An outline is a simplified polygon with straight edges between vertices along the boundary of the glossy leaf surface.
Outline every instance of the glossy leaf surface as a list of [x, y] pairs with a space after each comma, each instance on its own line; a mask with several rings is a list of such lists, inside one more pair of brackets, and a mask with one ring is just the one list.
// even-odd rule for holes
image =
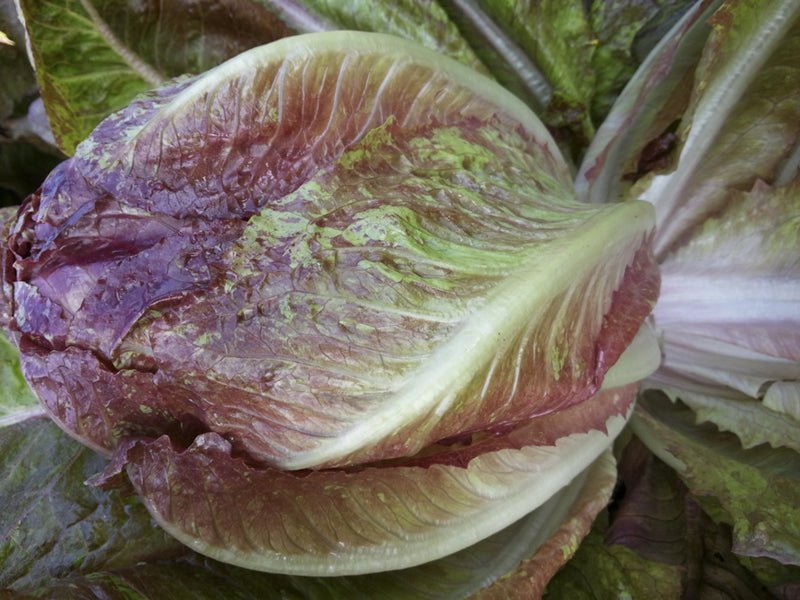
[[[166, 437], [147, 443], [134, 443], [117, 454], [116, 463], [126, 465], [126, 473], [154, 516], [166, 530], [197, 551], [226, 562], [260, 570], [311, 575], [339, 575], [402, 568], [426, 562], [466, 547], [501, 529], [543, 503], [602, 453], [624, 424], [637, 387], [633, 386], [605, 391], [588, 401], [592, 406], [579, 406], [532, 421], [507, 435], [474, 442], [463, 449], [446, 450], [395, 466], [381, 465], [353, 471], [329, 470], [298, 474], [250, 467], [231, 453], [231, 446], [216, 434], [203, 434], [187, 450], [174, 449]], [[586, 428], [574, 426], [587, 413], [607, 422]]]
[[393, 38], [334, 33], [282, 41], [244, 55], [195, 80], [164, 89], [106, 121], [25, 205], [11, 235], [15, 256], [14, 305], [27, 377], [49, 411], [68, 430], [98, 448], [113, 449], [120, 436], [169, 434], [185, 444], [199, 429], [220, 433], [255, 461], [291, 469], [363, 462], [413, 454], [437, 440], [493, 427], [497, 429], [583, 401], [593, 395], [652, 307], [659, 281], [647, 245], [652, 215], [644, 202], [597, 209], [573, 201], [566, 166], [542, 125], [515, 97], [458, 64]]

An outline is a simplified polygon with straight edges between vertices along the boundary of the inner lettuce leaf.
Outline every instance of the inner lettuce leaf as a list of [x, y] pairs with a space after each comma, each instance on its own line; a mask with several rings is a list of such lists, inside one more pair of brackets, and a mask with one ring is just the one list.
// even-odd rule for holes
[[662, 262], [663, 287], [654, 319], [663, 331], [665, 362], [648, 384], [688, 403], [702, 420], [712, 421], [725, 430], [737, 433], [746, 448], [767, 442], [775, 446], [787, 446], [800, 451], [800, 383], [800, 315], [798, 311], [800, 258], [796, 251], [800, 218], [800, 183], [796, 180], [781, 187], [771, 187], [759, 181], [752, 191], [729, 193], [728, 204], [716, 219], [709, 219], [684, 246]]
[[678, 146], [677, 167], [670, 172], [646, 178], [637, 186], [639, 198], [652, 202], [656, 208], [659, 232], [654, 245], [660, 259], [680, 245], [691, 231], [726, 205], [729, 189], [749, 190], [759, 178], [771, 184], [780, 177], [784, 166], [796, 152], [800, 119], [800, 98], [794, 92], [800, 84], [800, 71], [796, 59], [800, 46], [800, 5], [793, 0], [772, 0], [758, 3], [746, 2], [728, 3], [721, 7], [710, 20], [711, 30], [696, 68], [691, 98], [676, 133]]
[[126, 436], [168, 437], [187, 447], [199, 433], [213, 432], [252, 462], [288, 470], [340, 466], [413, 455], [436, 441], [485, 430], [501, 433], [527, 419], [561, 410], [592, 397], [651, 309], [658, 291], [658, 274], [649, 249], [653, 210], [646, 202], [597, 207], [575, 202], [567, 166], [540, 121], [515, 96], [460, 64], [407, 42], [381, 35], [338, 32], [296, 37], [250, 51], [194, 80], [184, 80], [143, 97], [104, 122], [24, 205], [11, 231], [13, 314], [27, 379], [52, 416], [71, 434], [107, 454]]

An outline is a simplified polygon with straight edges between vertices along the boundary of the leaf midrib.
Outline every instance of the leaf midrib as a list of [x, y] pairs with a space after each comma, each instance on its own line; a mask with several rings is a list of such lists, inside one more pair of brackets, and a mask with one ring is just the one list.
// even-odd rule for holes
[[[309, 468], [339, 460], [364, 448], [373, 446], [426, 414], [447, 412], [458, 393], [497, 353], [497, 348], [508, 344], [519, 330], [520, 322], [529, 322], [549, 306], [549, 300], [569, 287], [575, 279], [575, 273], [585, 273], [634, 237], [642, 237], [652, 224], [653, 209], [645, 203], [631, 202], [614, 205], [588, 222], [569, 237], [568, 252], [562, 240], [539, 249], [515, 272], [498, 285], [481, 309], [474, 312], [448, 341], [443, 343], [420, 368], [413, 371], [398, 384], [394, 397], [351, 428], [334, 437], [321, 440], [317, 447], [284, 458], [276, 466], [286, 470]], [[624, 231], [626, 235], [621, 239], [619, 231]], [[538, 287], [535, 282], [547, 282]]]
[[143, 60], [134, 51], [115, 35], [108, 24], [97, 11], [89, 0], [78, 0], [89, 17], [97, 32], [114, 52], [140, 77], [145, 81], [155, 87], [165, 83], [166, 78]]

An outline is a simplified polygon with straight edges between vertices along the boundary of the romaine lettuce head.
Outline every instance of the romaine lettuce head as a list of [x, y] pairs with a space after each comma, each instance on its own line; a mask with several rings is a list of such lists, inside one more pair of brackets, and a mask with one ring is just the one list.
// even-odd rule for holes
[[546, 501], [605, 450], [630, 414], [637, 381], [655, 369], [660, 354], [643, 325], [658, 294], [659, 276], [650, 248], [654, 211], [646, 201], [602, 206], [576, 202], [569, 170], [551, 136], [526, 106], [498, 84], [443, 56], [386, 35], [339, 32], [289, 38], [251, 50], [200, 76], [180, 80], [142, 97], [104, 121], [23, 205], [11, 224], [3, 256], [6, 322], [21, 350], [23, 373], [54, 421], [78, 440], [113, 457], [104, 482], [125, 471], [158, 521], [179, 539], [213, 557], [260, 570], [329, 575], [400, 568], [442, 556], [490, 535]]

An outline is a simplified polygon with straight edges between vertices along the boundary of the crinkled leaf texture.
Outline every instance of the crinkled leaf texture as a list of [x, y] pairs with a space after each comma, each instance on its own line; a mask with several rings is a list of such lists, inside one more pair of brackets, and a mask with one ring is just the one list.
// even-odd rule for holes
[[[517, 598], [526, 600], [534, 596], [522, 585], [525, 581], [517, 570], [513, 588], [509, 589], [503, 576], [523, 559], [532, 582], [540, 589], [553, 572], [567, 559], [560, 546], [564, 538], [577, 541], [584, 534], [595, 515], [605, 505], [615, 483], [616, 469], [610, 451], [606, 451], [595, 463], [541, 507], [502, 531], [458, 553], [409, 569], [357, 576], [335, 577], [301, 577], [264, 573], [215, 562], [192, 553], [170, 560], [154, 560], [125, 563], [95, 560], [88, 569], [61, 568], [58, 572], [32, 568], [25, 582], [12, 583], [15, 598], [84, 598], [91, 600], [122, 595], [129, 600], [159, 600], [166, 598], [200, 600], [216, 600], [223, 597], [244, 600], [259, 600], [276, 597], [310, 600], [349, 600], [353, 598], [387, 598], [393, 600], [462, 600], [468, 598]], [[59, 437], [59, 432], [52, 426], [49, 430]], [[61, 435], [62, 442], [70, 442]], [[59, 485], [68, 483], [62, 479]]]
[[141, 561], [168, 558], [185, 553], [185, 549], [156, 525], [140, 502], [128, 493], [101, 490], [85, 485], [85, 479], [103, 468], [104, 461], [100, 456], [66, 436], [51, 422], [40, 414], [38, 418], [18, 413], [17, 422], [10, 424], [0, 419], [0, 467], [4, 476], [0, 485], [3, 508], [0, 516], [0, 589], [25, 590], [67, 575], [89, 574], [97, 570], [127, 567]]
[[[485, 597], [496, 597], [496, 591], [508, 588], [509, 580], [503, 577], [522, 560], [529, 568], [514, 573], [514, 590], [530, 585], [540, 588], [568, 557], [561, 551], [565, 538], [575, 544], [587, 531], [595, 515], [606, 505], [617, 477], [610, 449], [534, 512], [492, 536], [457, 553], [412, 569], [363, 576], [314, 578], [266, 574], [212, 562], [194, 554], [156, 527], [138, 501], [127, 493], [85, 486], [84, 480], [104, 465], [102, 459], [63, 434], [55, 425], [24, 408], [10, 394], [0, 395], [0, 406], [8, 418], [0, 419], [0, 461], [5, 475], [0, 492], [5, 501], [0, 526], [5, 535], [0, 547], [0, 588], [13, 590], [13, 597], [92, 598], [120, 593], [134, 599], [170, 598], [263, 598], [287, 594], [311, 600], [377, 596], [402, 600], [468, 598], [479, 589]], [[17, 353], [9, 346], [2, 359], [18, 363]]]
[[767, 557], [785, 564], [800, 565], [800, 456], [787, 448], [772, 449], [765, 445], [743, 450], [737, 438], [729, 433], [719, 431], [710, 424], [695, 426], [693, 412], [679, 403], [672, 403], [658, 392], [648, 392], [642, 398], [632, 421], [633, 429], [641, 440], [660, 458], [677, 471], [703, 508], [716, 521], [733, 526], [733, 551], [741, 556]]
[[[624, 424], [638, 381], [654, 369], [659, 357], [651, 334], [643, 328], [626, 360], [619, 357], [634, 340], [658, 293], [658, 274], [649, 247], [653, 212], [646, 202], [595, 208], [575, 201], [566, 164], [540, 121], [515, 96], [454, 61], [392, 37], [336, 32], [291, 38], [250, 51], [207, 73], [151, 93], [105, 121], [23, 206], [12, 228], [5, 259], [13, 328], [19, 338], [24, 373], [47, 410], [66, 431], [99, 450], [115, 453], [114, 470], [125, 469], [156, 518], [181, 540], [217, 558], [260, 569], [319, 574], [351, 573], [408, 566], [450, 553], [491, 534], [544, 502], [600, 454]], [[567, 412], [572, 421], [540, 440], [540, 429]]]
[[117, 1], [69, 0], [52, 3], [27, 0], [19, 0], [20, 15], [25, 21], [29, 47], [50, 122], [60, 149], [70, 155], [105, 115], [126, 105], [134, 96], [181, 74], [202, 72], [245, 50], [291, 34], [298, 24], [285, 16], [279, 18], [273, 5], [241, 0], [155, 3], [130, 3]]
[[[125, 492], [87, 487], [83, 481], [103, 466], [102, 459], [63, 434], [56, 426], [28, 410], [17, 410], [13, 423], [0, 418], [0, 461], [5, 475], [0, 492], [5, 501], [0, 526], [5, 535], [0, 546], [0, 588], [13, 590], [13, 598], [91, 598], [122, 593], [133, 599], [180, 598], [263, 598], [288, 594], [292, 597], [327, 600], [377, 596], [399, 600], [468, 598], [479, 590], [482, 598], [509, 597], [530, 598], [533, 590], [539, 590], [568, 557], [561, 549], [566, 543], [574, 547], [588, 529], [595, 515], [606, 505], [616, 480], [615, 464], [610, 449], [538, 509], [494, 535], [455, 554], [410, 569], [370, 575], [333, 578], [292, 577], [248, 571], [207, 560], [188, 551], [155, 526], [139, 502]], [[17, 402], [1, 395], [0, 404], [6, 414], [14, 411]], [[521, 562], [526, 568], [515, 570], [513, 578], [503, 577]], [[14, 362], [13, 348], [2, 356]]]
[[647, 244], [652, 214], [643, 202], [596, 209], [573, 201], [566, 166], [539, 121], [514, 97], [460, 65], [392, 37], [339, 33], [293, 38], [245, 54], [199, 78], [151, 95], [105, 122], [23, 207], [9, 241], [14, 256], [13, 309], [27, 376], [46, 406], [67, 430], [108, 451], [126, 434], [161, 435], [187, 418], [224, 436], [254, 460], [290, 469], [355, 463], [411, 454], [437, 440], [490, 427], [500, 428], [586, 400], [599, 390], [604, 374], [634, 337], [657, 294], [658, 278]]
[[[607, 446], [624, 425], [638, 387], [634, 385], [602, 392], [586, 406], [580, 405], [530, 422], [509, 434], [399, 466], [374, 466], [353, 471], [339, 469], [297, 473], [250, 467], [231, 453], [230, 445], [217, 434], [203, 434], [186, 450], [174, 449], [165, 436], [151, 443], [133, 442], [117, 455], [117, 463], [124, 463], [130, 480], [158, 522], [169, 532], [195, 550], [220, 560], [253, 569], [308, 575], [341, 575], [402, 568], [424, 563], [464, 548], [507, 526], [540, 505], [579, 474]], [[606, 431], [591, 429], [570, 434], [581, 420], [581, 411], [607, 414]]]

